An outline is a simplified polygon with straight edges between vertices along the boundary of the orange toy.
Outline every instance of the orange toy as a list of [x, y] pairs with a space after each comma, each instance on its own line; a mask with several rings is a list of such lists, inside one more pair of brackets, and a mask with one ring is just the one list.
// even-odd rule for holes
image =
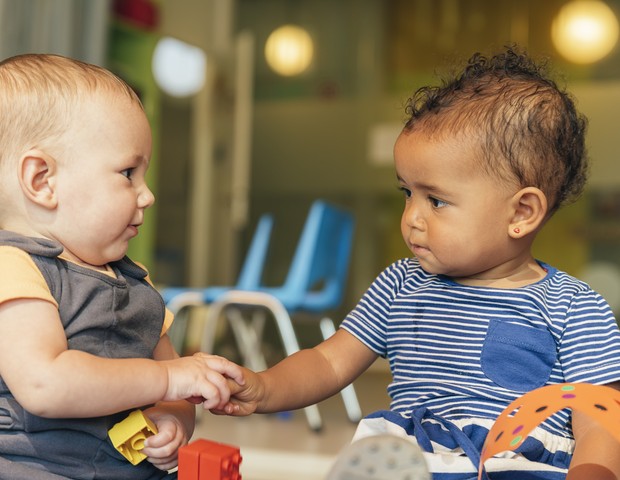
[[224, 444], [204, 439], [198, 439], [179, 449], [178, 464], [178, 480], [241, 480], [241, 475], [239, 472], [239, 466], [242, 460], [239, 448]]
[[498, 418], [489, 432], [482, 451], [479, 469], [478, 480], [481, 479], [485, 461], [497, 453], [514, 450], [522, 443], [531, 431], [547, 418], [558, 411], [567, 408], [582, 412], [601, 424], [620, 442], [620, 392], [610, 387], [581, 383], [570, 384], [563, 383], [542, 387], [532, 391], [518, 398], [507, 407]]

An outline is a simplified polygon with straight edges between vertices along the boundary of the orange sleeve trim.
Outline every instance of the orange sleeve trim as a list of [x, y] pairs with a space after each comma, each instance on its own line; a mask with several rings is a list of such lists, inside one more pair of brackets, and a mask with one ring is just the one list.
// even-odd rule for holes
[[165, 316], [161, 334], [162, 336], [167, 333], [171, 326], [174, 320], [174, 315], [170, 310], [166, 308], [165, 311]]
[[16, 247], [8, 246], [0, 246], [0, 283], [0, 303], [18, 299], [37, 299], [48, 301], [58, 307], [57, 303], [50, 291], [46, 281], [41, 272], [28, 253]]

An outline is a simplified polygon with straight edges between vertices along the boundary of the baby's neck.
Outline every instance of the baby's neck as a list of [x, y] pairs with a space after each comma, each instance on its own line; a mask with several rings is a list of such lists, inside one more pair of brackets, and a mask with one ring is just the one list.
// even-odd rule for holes
[[113, 271], [111, 267], [107, 264], [99, 266], [86, 263], [76, 258], [72, 255], [68, 255], [65, 251], [59, 255], [59, 258], [83, 267], [89, 269], [100, 272], [110, 275], [111, 273], [113, 276]]
[[509, 272], [485, 272], [469, 277], [453, 278], [454, 281], [460, 284], [471, 286], [479, 286], [491, 288], [506, 289], [512, 289], [522, 287], [536, 283], [545, 278], [547, 274], [546, 270], [542, 268], [538, 262], [533, 260]]
[[45, 234], [41, 232], [35, 227], [26, 221], [22, 221], [21, 219], [17, 219], [8, 217], [0, 219], [0, 229], [10, 231], [27, 237], [40, 238], [48, 238]]

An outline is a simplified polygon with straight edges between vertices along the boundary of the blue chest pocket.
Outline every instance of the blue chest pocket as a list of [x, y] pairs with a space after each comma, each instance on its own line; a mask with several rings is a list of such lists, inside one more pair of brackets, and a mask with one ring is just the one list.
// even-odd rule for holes
[[495, 320], [491, 320], [483, 346], [481, 360], [482, 370], [487, 377], [497, 384], [507, 389], [519, 391], [528, 391], [545, 385], [550, 376], [551, 372], [556, 360], [556, 344], [551, 334], [546, 330]]

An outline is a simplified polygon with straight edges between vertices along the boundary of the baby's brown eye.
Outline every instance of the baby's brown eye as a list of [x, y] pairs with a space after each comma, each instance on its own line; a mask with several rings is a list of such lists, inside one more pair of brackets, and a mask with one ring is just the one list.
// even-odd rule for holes
[[406, 198], [410, 198], [411, 196], [411, 190], [408, 189], [404, 187], [399, 187], [399, 190], [404, 193], [404, 194]]

